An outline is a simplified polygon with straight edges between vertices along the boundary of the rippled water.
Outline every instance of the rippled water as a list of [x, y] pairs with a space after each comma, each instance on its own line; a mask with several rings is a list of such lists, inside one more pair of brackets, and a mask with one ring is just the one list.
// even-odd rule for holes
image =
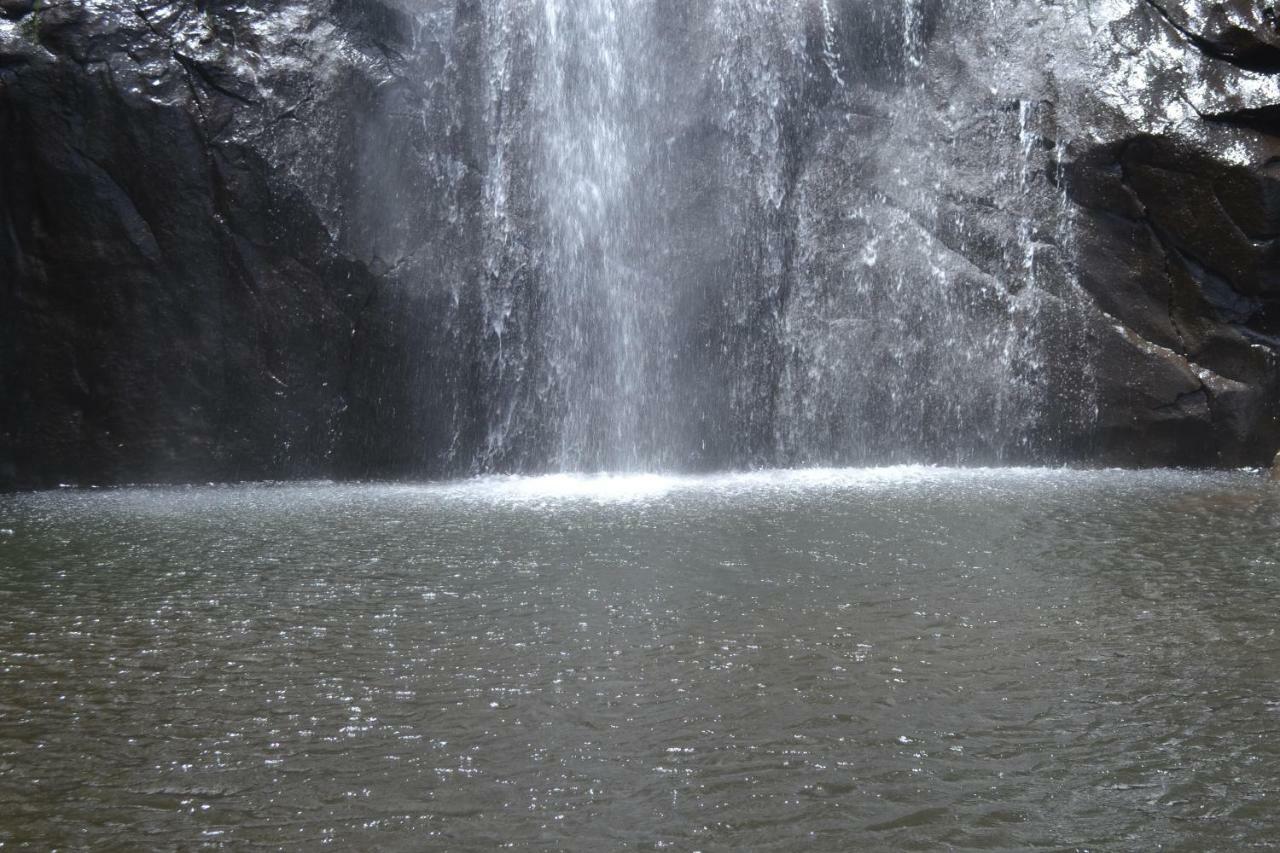
[[190, 849], [201, 844], [231, 848], [451, 849], [907, 850], [914, 849], [1245, 849], [1280, 839], [1280, 489], [1252, 475], [903, 469], [680, 477], [494, 479], [423, 487], [302, 485], [54, 493], [0, 497], [0, 841], [5, 848]]

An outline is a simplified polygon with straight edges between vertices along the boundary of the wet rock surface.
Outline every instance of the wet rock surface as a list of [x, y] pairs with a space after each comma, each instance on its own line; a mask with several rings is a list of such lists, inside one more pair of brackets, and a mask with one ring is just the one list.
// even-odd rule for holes
[[[1149, 2], [1109, 22], [1107, 30], [1116, 50], [1099, 61], [1102, 80], [1143, 80], [1145, 84], [1084, 95], [1082, 115], [1101, 128], [1110, 109], [1119, 110], [1095, 144], [1074, 143], [1068, 193], [1082, 212], [1077, 262], [1082, 287], [1133, 344], [1127, 357], [1101, 361], [1100, 382], [1119, 393], [1101, 406], [1100, 441], [1103, 457], [1121, 462], [1145, 462], [1147, 457], [1192, 463], [1265, 465], [1277, 443], [1280, 394], [1276, 362], [1280, 285], [1276, 238], [1280, 233], [1280, 182], [1275, 167], [1280, 141], [1267, 119], [1278, 100], [1275, 9], [1258, 3]], [[1157, 382], [1132, 381], [1144, 370], [1160, 374], [1166, 389], [1147, 405], [1125, 404], [1125, 387], [1156, 389]]]
[[25, 487], [69, 483], [316, 476], [334, 473], [351, 435], [374, 445], [396, 415], [398, 382], [377, 383], [378, 417], [365, 397], [372, 377], [398, 370], [402, 333], [396, 230], [376, 221], [348, 225], [361, 201], [360, 151], [392, 135], [380, 103], [403, 96], [375, 30], [337, 29], [327, 7], [295, 5], [48, 3], [0, 32], [0, 205], [0, 318], [3, 328], [0, 482]]
[[[814, 3], [797, 36], [801, 58], [770, 80], [776, 107], [748, 131], [768, 130], [780, 155], [747, 176], [782, 201], [769, 216], [725, 214], [752, 205], [735, 152], [751, 137], [719, 113], [726, 85], [706, 56], [711, 4], [663, 7], [654, 61], [668, 66], [664, 139], [644, 217], [664, 218], [662, 256], [674, 274], [695, 282], [673, 311], [689, 386], [672, 395], [677, 408], [698, 413], [674, 464], [698, 466], [894, 460], [899, 422], [913, 425], [907, 453], [922, 461], [1069, 461], [1130, 464], [1266, 465], [1280, 442], [1280, 165], [1280, 37], [1271, 5], [1244, 2], [1012, 3], [992, 13], [988, 4], [870, 3]], [[495, 9], [472, 0], [149, 3], [4, 0], [0, 19], [0, 485], [326, 477], [430, 476], [536, 464], [547, 438], [529, 426], [512, 449], [494, 452], [496, 424], [537, 390], [511, 377], [540, 358], [530, 327], [542, 316], [537, 212], [523, 165], [502, 159], [530, 129], [525, 80], [532, 46], [494, 41]], [[929, 376], [908, 405], [878, 375]], [[494, 173], [502, 168], [506, 219], [494, 225]], [[965, 370], [956, 352], [993, 369]], [[516, 84], [494, 89], [497, 66]]]

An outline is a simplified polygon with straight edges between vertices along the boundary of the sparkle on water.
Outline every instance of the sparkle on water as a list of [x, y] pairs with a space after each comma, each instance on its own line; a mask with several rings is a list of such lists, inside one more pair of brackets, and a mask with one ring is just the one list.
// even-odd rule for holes
[[1033, 470], [900, 469], [761, 472], [704, 477], [560, 476], [406, 486], [298, 485], [57, 492], [0, 497], [0, 843], [6, 848], [230, 849], [602, 849], [1244, 849], [1274, 842], [1280, 779], [1280, 646], [1273, 607], [1280, 589], [1280, 491], [1255, 474]]

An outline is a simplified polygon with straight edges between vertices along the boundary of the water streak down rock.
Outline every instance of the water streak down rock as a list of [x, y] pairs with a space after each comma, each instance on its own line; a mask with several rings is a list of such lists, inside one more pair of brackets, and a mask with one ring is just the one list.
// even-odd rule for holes
[[871, 0], [209, 0], [199, 3], [50, 0], [0, 5], [0, 486], [327, 476], [421, 477], [512, 470], [680, 469], [896, 462], [1265, 465], [1280, 444], [1280, 263], [1280, 31], [1266, 3]]

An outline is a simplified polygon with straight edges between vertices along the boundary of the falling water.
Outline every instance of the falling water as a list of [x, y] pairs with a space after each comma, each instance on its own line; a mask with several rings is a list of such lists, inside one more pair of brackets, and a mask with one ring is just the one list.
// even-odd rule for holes
[[655, 299], [658, 282], [638, 263], [633, 185], [644, 171], [647, 145], [642, 122], [642, 57], [628, 53], [647, 44], [641, 5], [631, 0], [547, 0], [543, 5], [542, 39], [533, 95], [544, 118], [537, 141], [538, 191], [544, 205], [546, 298], [545, 336], [548, 392], [555, 395], [559, 426], [551, 458], [555, 467], [637, 468], [657, 446], [643, 437], [652, 427], [644, 403], [655, 398], [650, 388], [660, 384], [662, 364], [646, 357], [651, 348], [661, 349], [662, 298]]
[[[476, 415], [456, 420], [454, 447], [473, 447], [471, 470], [633, 470], [892, 461], [988, 461], [1036, 457], [1048, 390], [1038, 318], [1042, 297], [1037, 231], [1045, 212], [1040, 117], [1029, 99], [1009, 110], [997, 102], [979, 120], [986, 136], [955, 148], [964, 129], [930, 89], [928, 50], [938, 10], [926, 0], [864, 5], [826, 0], [704, 0], [692, 4], [632, 0], [499, 0], [477, 6], [484, 108], [469, 132], [483, 139], [481, 211], [472, 218], [483, 256], [474, 290], [478, 344], [459, 374], [456, 408]], [[1013, 185], [998, 202], [1005, 225], [970, 221], [952, 197], [970, 170], [1011, 169]], [[1005, 228], [1007, 250], [975, 264], [974, 247], [990, 242], [992, 227]]]

